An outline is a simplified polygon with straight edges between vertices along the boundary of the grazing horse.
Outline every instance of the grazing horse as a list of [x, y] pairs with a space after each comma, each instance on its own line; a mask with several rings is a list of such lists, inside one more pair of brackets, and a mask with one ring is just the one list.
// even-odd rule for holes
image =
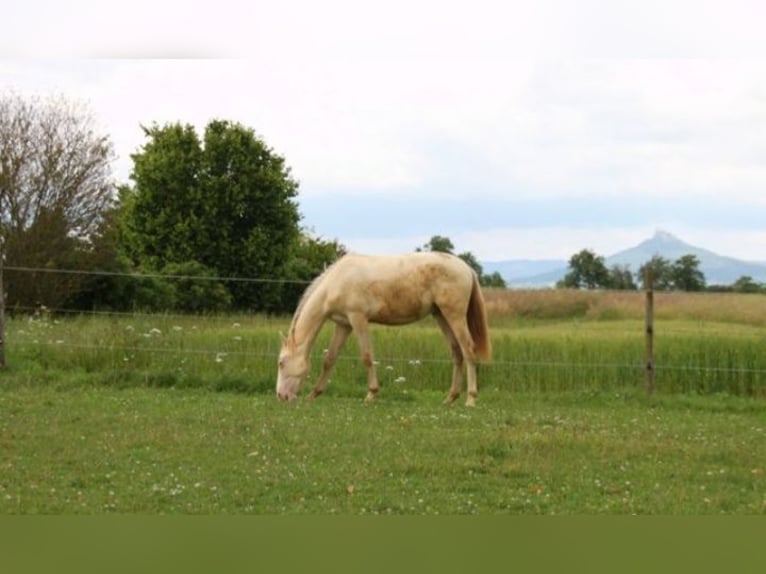
[[335, 333], [323, 360], [320, 376], [310, 395], [313, 399], [323, 392], [338, 354], [351, 332], [355, 332], [367, 373], [368, 391], [365, 401], [371, 402], [380, 388], [374, 366], [369, 324], [404, 325], [432, 315], [449, 342], [453, 363], [452, 385], [446, 402], [451, 403], [459, 396], [462, 386], [464, 361], [466, 365], [468, 389], [466, 406], [474, 406], [477, 395], [476, 364], [477, 358], [489, 360], [491, 352], [484, 301], [476, 273], [461, 259], [453, 255], [436, 252], [416, 252], [397, 256], [373, 256], [349, 254], [342, 257], [311, 283], [304, 293], [295, 312], [288, 335], [283, 340], [278, 362], [277, 395], [280, 400], [294, 400], [309, 370], [311, 348], [323, 324], [329, 319], [335, 323]]

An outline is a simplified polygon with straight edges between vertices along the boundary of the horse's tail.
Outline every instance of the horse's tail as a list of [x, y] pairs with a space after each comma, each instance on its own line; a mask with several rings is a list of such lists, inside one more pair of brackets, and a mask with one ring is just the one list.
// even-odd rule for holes
[[491, 343], [489, 335], [486, 309], [481, 289], [477, 275], [473, 273], [473, 283], [467, 313], [467, 321], [469, 329], [474, 345], [474, 351], [479, 358], [485, 360], [489, 360], [492, 354]]

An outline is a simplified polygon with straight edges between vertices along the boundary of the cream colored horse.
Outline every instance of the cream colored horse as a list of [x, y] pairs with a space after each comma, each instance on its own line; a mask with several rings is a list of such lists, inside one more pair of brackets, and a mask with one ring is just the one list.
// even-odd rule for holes
[[452, 402], [460, 395], [463, 379], [463, 362], [466, 366], [468, 389], [466, 406], [474, 406], [477, 395], [476, 358], [490, 359], [491, 351], [484, 301], [476, 274], [464, 261], [452, 255], [434, 252], [421, 252], [394, 256], [371, 256], [347, 254], [332, 265], [307, 288], [295, 312], [288, 335], [284, 338], [279, 356], [276, 392], [280, 400], [294, 399], [307, 375], [310, 365], [310, 350], [323, 324], [329, 319], [336, 324], [334, 336], [324, 357], [319, 378], [310, 395], [313, 399], [323, 392], [339, 352], [352, 331], [356, 333], [364, 365], [367, 370], [368, 390], [366, 401], [372, 401], [379, 389], [374, 363], [368, 323], [400, 325], [418, 321], [431, 313], [449, 342], [453, 361], [452, 383], [447, 402]]

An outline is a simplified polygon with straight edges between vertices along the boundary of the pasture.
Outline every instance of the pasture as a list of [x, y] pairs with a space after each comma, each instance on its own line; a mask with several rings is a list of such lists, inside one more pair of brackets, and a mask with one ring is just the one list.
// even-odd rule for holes
[[[766, 352], [766, 298], [759, 296], [657, 294], [657, 392], [650, 398], [643, 393], [643, 340], [641, 294], [553, 292], [487, 294], [495, 359], [479, 368], [478, 408], [441, 404], [449, 389], [451, 362], [441, 334], [431, 320], [405, 327], [372, 329], [381, 390], [374, 404], [364, 405], [366, 375], [352, 339], [338, 362], [325, 395], [314, 401], [277, 402], [274, 392], [279, 335], [289, 324], [289, 317], [120, 315], [65, 316], [45, 313], [7, 318], [8, 369], [0, 374], [0, 513], [387, 514], [749, 514], [766, 512]], [[311, 377], [315, 377], [330, 334], [325, 328], [316, 346]]]

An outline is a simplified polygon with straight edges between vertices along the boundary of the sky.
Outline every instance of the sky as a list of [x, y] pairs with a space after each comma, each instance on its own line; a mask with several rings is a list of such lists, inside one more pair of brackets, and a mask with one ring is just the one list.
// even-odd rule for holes
[[412, 251], [434, 235], [449, 236], [458, 252], [471, 251], [482, 261], [517, 259], [566, 259], [584, 247], [606, 256], [634, 245], [661, 229], [699, 246], [742, 259], [766, 261], [766, 41], [760, 27], [766, 19], [766, 3], [746, 0], [539, 1], [443, 0], [369, 2], [341, 0], [236, 3], [223, 0], [203, 11], [176, 0], [161, 3], [142, 1], [115, 7], [90, 0], [36, 1], [7, 6], [5, 21], [15, 23], [0, 40], [0, 88], [24, 94], [57, 94], [84, 102], [115, 148], [114, 176], [119, 183], [128, 182], [132, 155], [145, 142], [141, 126], [179, 122], [196, 126], [200, 134], [211, 119], [233, 120], [252, 128], [289, 166], [300, 186], [298, 199], [303, 225], [324, 239], [336, 239], [353, 251], [376, 253]]

